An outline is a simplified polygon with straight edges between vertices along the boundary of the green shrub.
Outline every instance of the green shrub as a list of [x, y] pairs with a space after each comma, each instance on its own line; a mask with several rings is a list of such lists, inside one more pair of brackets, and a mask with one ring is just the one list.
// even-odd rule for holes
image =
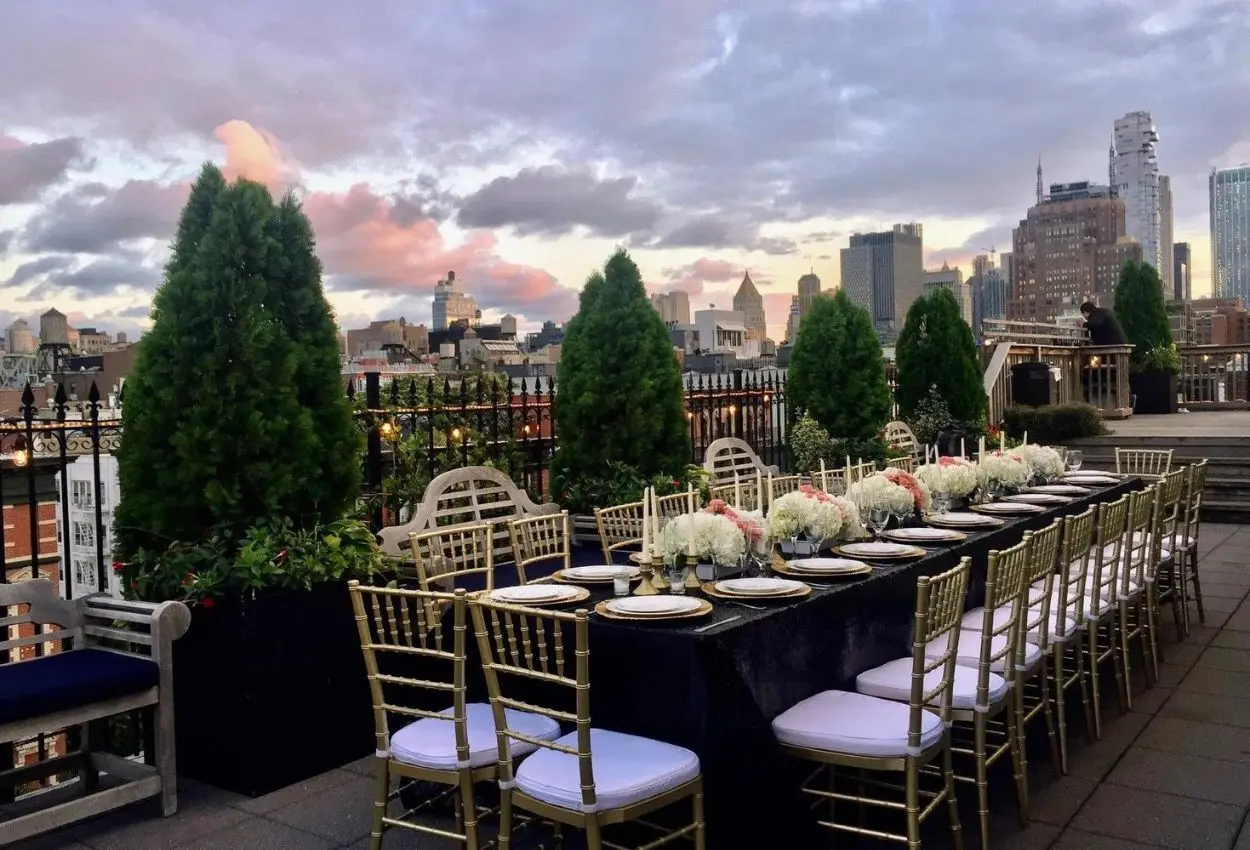
[[1173, 341], [1159, 274], [1153, 266], [1143, 261], [1129, 260], [1122, 268], [1115, 288], [1114, 311], [1130, 343], [1134, 345], [1132, 364], [1139, 369], [1145, 367], [1154, 350], [1171, 348]]
[[1038, 407], [1014, 406], [1007, 408], [1004, 413], [1004, 424], [1007, 435], [1013, 440], [1020, 440], [1027, 431], [1029, 442], [1053, 445], [1062, 445], [1073, 440], [1103, 435], [1107, 432], [1099, 410], [1091, 404], [1065, 404]]
[[789, 432], [788, 441], [793, 471], [801, 474], [810, 473], [818, 469], [822, 459], [836, 466], [833, 442], [828, 433], [818, 422], [805, 412], [798, 421], [794, 423]]
[[879, 434], [890, 418], [891, 402], [882, 351], [868, 312], [850, 302], [843, 290], [832, 295], [815, 298], [802, 322], [792, 351], [787, 384], [788, 403], [810, 415], [833, 438], [869, 443], [879, 438]]
[[[629, 469], [645, 480], [658, 476], [680, 478], [691, 454], [690, 434], [685, 413], [681, 371], [663, 321], [649, 303], [638, 268], [622, 249], [609, 258], [602, 273], [592, 274], [581, 295], [578, 313], [569, 323], [562, 351], [558, 389], [554, 404], [559, 430], [559, 443], [552, 462], [552, 490], [555, 500], [574, 509], [569, 497], [589, 479], [612, 478], [612, 463]], [[593, 506], [605, 507], [613, 503], [604, 501]]]
[[897, 375], [896, 396], [901, 419], [911, 423], [923, 403], [934, 393], [942, 401], [954, 422], [981, 422], [986, 416], [987, 402], [982, 371], [972, 331], [962, 317], [958, 303], [950, 290], [939, 289], [916, 300], [909, 310], [896, 347]]

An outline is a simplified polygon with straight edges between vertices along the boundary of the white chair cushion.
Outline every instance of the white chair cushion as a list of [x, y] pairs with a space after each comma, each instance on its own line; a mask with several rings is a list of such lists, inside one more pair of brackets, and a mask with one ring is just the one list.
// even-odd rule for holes
[[[1060, 588], [1054, 587], [1051, 596], [1049, 636], [1051, 640], [1070, 637], [1076, 630], [1077, 624], [1073, 616], [1061, 617], [1058, 610], [1059, 604]], [[1041, 608], [1040, 604], [1028, 609], [1024, 624], [1029, 627], [1025, 637], [1035, 642], [1040, 632], [1040, 624]], [[981, 627], [982, 607], [968, 611], [961, 622], [961, 628], [965, 631], [979, 631]], [[995, 627], [1002, 625], [1010, 615], [1010, 605], [997, 609], [995, 613]], [[1044, 588], [1044, 582], [1039, 582], [1030, 588], [1040, 593]], [[1075, 608], [1075, 598], [1069, 598], [1068, 605], [1071, 614]], [[1075, 587], [1070, 587], [1069, 593], [1074, 595]], [[961, 638], [962, 645], [965, 638]]]
[[[598, 811], [606, 811], [638, 803], [669, 791], [697, 778], [701, 772], [697, 754], [684, 748], [646, 738], [600, 729], [591, 729], [592, 763]], [[516, 789], [538, 800], [570, 811], [582, 811], [581, 781], [577, 756], [544, 748], [522, 761], [516, 773]], [[559, 738], [556, 743], [572, 747], [578, 746], [575, 732]]]
[[[909, 702], [911, 695], [912, 658], [908, 657], [889, 662], [858, 675], [856, 681], [856, 689], [862, 694], [904, 702]], [[973, 668], [956, 665], [952, 693], [952, 706], [958, 709], [975, 710], [978, 671]], [[1006, 681], [999, 675], [990, 672], [988, 686], [990, 704], [994, 703], [1006, 696], [1008, 689]], [[939, 668], [926, 675], [924, 685], [927, 691], [936, 688], [941, 682], [943, 670]], [[988, 705], [982, 706], [982, 710], [988, 709]]]
[[1179, 532], [1175, 532], [1170, 540], [1165, 540], [1165, 545], [1169, 545], [1170, 548], [1186, 550], [1192, 548], [1195, 544], [1194, 537], [1183, 535]]
[[[981, 640], [981, 628], [961, 630], [956, 655], [956, 664], [965, 667], [976, 668], [980, 662]], [[932, 659], [938, 657], [946, 651], [950, 633], [940, 636], [926, 646], [926, 656]], [[1031, 669], [1041, 658], [1041, 650], [1033, 643], [1026, 643], [1026, 666]], [[991, 654], [997, 655], [1007, 646], [1007, 635], [995, 635], [991, 641]], [[990, 668], [995, 672], [1002, 672], [1006, 661], [1005, 657], [994, 662]], [[995, 615], [996, 619], [1002, 609], [997, 609]]]
[[[450, 719], [454, 710], [450, 708], [440, 713], [450, 718], [446, 721], [423, 717], [392, 734], [390, 748], [393, 759], [408, 764], [438, 770], [457, 770], [457, 759], [454, 723]], [[466, 706], [466, 727], [471, 767], [476, 768], [496, 762], [498, 758], [498, 740], [491, 706], [485, 703], [471, 703]], [[506, 710], [507, 720], [511, 728], [542, 740], [554, 740], [561, 734], [558, 722], [542, 715], [511, 710]], [[535, 751], [535, 745], [510, 738], [511, 754], [516, 757]]]
[[[806, 699], [779, 715], [773, 722], [774, 733], [780, 743], [814, 750], [870, 757], [900, 757], [908, 755], [908, 735], [910, 720], [910, 708], [908, 704], [845, 691], [826, 691]], [[921, 751], [937, 743], [942, 736], [942, 724], [938, 714], [925, 710], [921, 715]]]

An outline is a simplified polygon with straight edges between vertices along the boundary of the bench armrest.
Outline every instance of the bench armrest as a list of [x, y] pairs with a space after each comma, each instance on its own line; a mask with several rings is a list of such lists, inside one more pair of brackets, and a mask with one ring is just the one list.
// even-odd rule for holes
[[[167, 663], [173, 641], [183, 636], [190, 628], [191, 616], [189, 608], [180, 601], [152, 603], [119, 599], [102, 593], [96, 593], [78, 600], [82, 616], [85, 642], [89, 644], [105, 641], [127, 644], [125, 651], [149, 655], [159, 664]], [[124, 628], [114, 627], [117, 622], [125, 624]]]

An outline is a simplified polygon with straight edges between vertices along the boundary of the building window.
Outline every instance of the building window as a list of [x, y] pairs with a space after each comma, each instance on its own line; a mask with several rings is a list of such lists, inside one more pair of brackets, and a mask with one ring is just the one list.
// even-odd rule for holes
[[84, 480], [73, 480], [71, 483], [71, 501], [72, 505], [75, 509], [86, 510], [94, 507], [94, 502], [92, 496], [92, 482]]
[[93, 523], [76, 521], [72, 523], [73, 533], [73, 545], [76, 547], [95, 547], [95, 529]]

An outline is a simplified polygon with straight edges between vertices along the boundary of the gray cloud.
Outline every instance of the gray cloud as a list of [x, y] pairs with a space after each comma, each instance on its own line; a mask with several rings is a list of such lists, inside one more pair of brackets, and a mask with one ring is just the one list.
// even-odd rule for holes
[[694, 217], [677, 226], [662, 237], [649, 243], [655, 248], [739, 248], [774, 255], [785, 255], [797, 252], [797, 245], [793, 240], [773, 237], [761, 237], [758, 232], [758, 225], [728, 217], [721, 214], [713, 213]]
[[0, 206], [36, 201], [44, 190], [60, 182], [73, 167], [88, 164], [83, 149], [83, 140], [79, 138], [62, 138], [42, 143], [24, 144], [0, 135]]
[[440, 223], [451, 218], [460, 200], [453, 193], [443, 190], [434, 176], [426, 174], [413, 179], [401, 182], [399, 191], [392, 196], [391, 219], [396, 224], [402, 227], [408, 227], [421, 219], [431, 219]]
[[166, 240], [172, 236], [179, 212], [187, 194], [187, 186], [180, 184], [163, 184], [148, 180], [131, 180], [114, 190], [99, 184], [86, 184], [63, 195], [31, 219], [24, 232], [23, 241], [26, 250], [33, 253], [54, 252], [105, 254], [116, 249], [120, 243], [147, 238]]
[[73, 256], [68, 256], [47, 255], [22, 263], [14, 272], [5, 285], [13, 287], [20, 286], [38, 278], [42, 278], [50, 273], [63, 271], [74, 263]]
[[155, 290], [160, 278], [160, 271], [132, 260], [105, 257], [94, 260], [71, 271], [50, 271], [42, 275], [42, 281], [28, 293], [27, 300], [47, 300], [74, 297], [90, 298], [110, 294], [123, 287], [146, 292]]
[[649, 230], [657, 224], [663, 211], [656, 202], [637, 196], [638, 178], [632, 177], [599, 179], [590, 169], [564, 169], [553, 165], [524, 169], [512, 176], [496, 178], [463, 200], [456, 220], [463, 227], [513, 227], [519, 234], [565, 235], [581, 225], [597, 236], [616, 237]]

